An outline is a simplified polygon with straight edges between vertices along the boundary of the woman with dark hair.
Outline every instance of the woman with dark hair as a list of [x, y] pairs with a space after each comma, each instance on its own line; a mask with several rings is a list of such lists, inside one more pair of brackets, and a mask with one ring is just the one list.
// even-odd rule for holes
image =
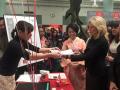
[[119, 88], [120, 90], [120, 80], [119, 76], [120, 76], [119, 70], [119, 66], [120, 60], [119, 61], [120, 57], [119, 59], [120, 55], [119, 56], [120, 51], [119, 53], [120, 49], [119, 51], [120, 45], [120, 32], [119, 34], [120, 30], [120, 25], [119, 27], [120, 23], [120, 22], [116, 21], [111, 21], [110, 25], [109, 25], [111, 28], [111, 33], [109, 35], [109, 52], [107, 57], [106, 58], [110, 63], [110, 74], [109, 72], [110, 78], [110, 82], [111, 80], [110, 85], [110, 90], [112, 90], [114, 88]]
[[[48, 39], [50, 43], [50, 47], [57, 47], [61, 49], [61, 46], [59, 46], [60, 41], [59, 40], [58, 34], [58, 30], [54, 28], [51, 28], [51, 38], [48, 38]], [[60, 66], [59, 59], [51, 58], [47, 58], [49, 59], [48, 63], [49, 62], [48, 64], [49, 68], [50, 71], [53, 72], [61, 72], [62, 70], [62, 68]], [[51, 59], [52, 60], [50, 60], [50, 59]]]
[[[16, 25], [14, 30], [13, 30], [11, 34], [12, 34], [13, 40], [10, 41], [6, 50], [4, 54], [1, 59], [0, 64], [0, 88], [4, 90], [15, 90], [15, 73], [19, 62], [21, 57], [22, 57], [27, 60], [34, 60], [50, 57], [52, 57], [56, 58], [60, 56], [58, 53], [49, 53], [49, 49], [50, 50], [53, 48], [39, 48], [35, 46], [34, 46], [27, 41], [30, 39], [30, 38], [32, 34], [31, 33], [33, 30], [33, 26], [29, 23], [25, 21], [18, 21]], [[31, 53], [25, 49], [32, 50], [33, 52]], [[43, 52], [45, 53], [40, 53]]]
[[[61, 62], [61, 64], [64, 68], [64, 72], [65, 72], [67, 76], [70, 80], [75, 90], [80, 90], [78, 89], [84, 90], [85, 88], [85, 73], [84, 75], [85, 71], [85, 68], [84, 61], [74, 62], [76, 61], [71, 62], [69, 65], [65, 64], [65, 60], [64, 58]], [[70, 24], [66, 27], [66, 31], [69, 37], [68, 38], [68, 39], [63, 42], [62, 50], [66, 50], [71, 49], [76, 50], [76, 53], [79, 54], [81, 50], [81, 53], [82, 51], [83, 53], [86, 47], [85, 41], [77, 36], [79, 30], [79, 26], [78, 28], [77, 24], [72, 24], [74, 23]], [[77, 74], [74, 74], [75, 73]]]

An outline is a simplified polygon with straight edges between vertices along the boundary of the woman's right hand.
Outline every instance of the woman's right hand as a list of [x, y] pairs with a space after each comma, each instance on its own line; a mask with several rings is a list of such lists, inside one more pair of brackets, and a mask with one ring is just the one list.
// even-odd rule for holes
[[119, 90], [115, 83], [111, 81], [110, 84], [109, 90]]
[[114, 58], [111, 56], [106, 56], [106, 60], [110, 62], [113, 62]]
[[54, 58], [61, 58], [61, 54], [58, 52], [54, 53], [50, 53], [49, 56], [49, 57]]
[[61, 67], [65, 67], [72, 62], [71, 61], [70, 59], [62, 58], [60, 63]]

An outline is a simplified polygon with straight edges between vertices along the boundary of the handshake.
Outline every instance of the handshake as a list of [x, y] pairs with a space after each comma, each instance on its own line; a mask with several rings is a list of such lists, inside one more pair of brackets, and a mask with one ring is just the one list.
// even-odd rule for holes
[[67, 50], [59, 50], [53, 49], [55, 50], [51, 50], [51, 53], [56, 53], [58, 55], [57, 58], [61, 58], [60, 63], [62, 67], [65, 67], [71, 63], [71, 58], [70, 60], [71, 56], [72, 55], [79, 54], [83, 52], [81, 51], [80, 50], [78, 54], [77, 51], [78, 53], [78, 49], [76, 50], [69, 49]]

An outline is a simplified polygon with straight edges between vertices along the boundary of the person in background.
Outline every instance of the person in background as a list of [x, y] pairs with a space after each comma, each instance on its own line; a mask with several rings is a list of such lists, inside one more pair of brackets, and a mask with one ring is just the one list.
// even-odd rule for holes
[[[60, 44], [59, 40], [58, 33], [57, 29], [53, 28], [51, 28], [51, 38], [48, 38], [49, 41], [51, 45], [51, 47], [57, 47], [61, 49], [61, 46], [59, 46], [59, 42]], [[61, 72], [62, 70], [62, 69], [59, 62], [61, 60], [54, 58], [56, 59], [52, 58], [48, 58], [52, 60], [48, 60], [50, 61], [50, 68], [51, 70], [49, 71], [54, 72]]]
[[7, 32], [6, 31], [5, 22], [3, 17], [0, 17], [0, 59], [2, 57], [3, 53], [4, 53], [8, 43]]
[[108, 76], [108, 72], [106, 68], [106, 63], [105, 59], [109, 48], [108, 39], [108, 35], [106, 22], [102, 17], [98, 16], [94, 16], [90, 18], [88, 22], [88, 27], [87, 29], [90, 35], [90, 37], [87, 43], [86, 49], [85, 50], [83, 54], [82, 52], [78, 55], [71, 55], [69, 56], [70, 59], [68, 59], [67, 58], [68, 65], [70, 62], [70, 60], [71, 58], [71, 62], [72, 61], [76, 61], [85, 60], [86, 72], [86, 90], [109, 90], [109, 83]]
[[[73, 86], [75, 90], [79, 90], [81, 87], [81, 90], [84, 90], [85, 88], [85, 78], [83, 77], [86, 77], [81, 74], [85, 73], [84, 61], [74, 62], [74, 61], [70, 63], [72, 64], [66, 65], [65, 64], [65, 59], [63, 59], [62, 61], [61, 59], [61, 64], [64, 68], [64, 71], [70, 80], [73, 85]], [[63, 42], [62, 50], [65, 50], [72, 49], [78, 52], [75, 53], [79, 54], [82, 50], [83, 53], [86, 47], [85, 41], [82, 39], [78, 37], [77, 36], [79, 30], [79, 26], [78, 28], [77, 24], [69, 24], [66, 29], [67, 35], [68, 33], [69, 38]], [[77, 74], [74, 74], [75, 73]]]
[[120, 72], [119, 74], [120, 70], [120, 66], [119, 68], [120, 62], [120, 22], [116, 21], [111, 21], [110, 25], [111, 29], [111, 31], [109, 35], [109, 52], [106, 58], [107, 61], [110, 62], [110, 74], [109, 72], [110, 78], [110, 90], [117, 89], [119, 88], [120, 90]]
[[48, 40], [51, 40], [52, 38], [52, 27], [46, 27], [44, 28], [45, 30], [45, 34]]
[[78, 50], [79, 53], [79, 50], [83, 52], [84, 52], [84, 51], [86, 47], [85, 41], [84, 40], [79, 38], [78, 36], [77, 38], [77, 34], [79, 30], [79, 26], [78, 28], [77, 24], [69, 24], [66, 29], [67, 35], [68, 33], [69, 38], [63, 42], [62, 50], [73, 49]]
[[[44, 28], [40, 27], [37, 29], [39, 29], [40, 39], [41, 47], [44, 48], [50, 48], [51, 47], [50, 42], [46, 37], [48, 36], [45, 36], [45, 32]], [[50, 58], [46, 58], [42, 61], [37, 63], [36, 67], [38, 68], [38, 72], [41, 70], [47, 70], [51, 71], [51, 62]]]
[[45, 32], [43, 28], [41, 27], [39, 28], [37, 29], [39, 29], [40, 39], [41, 47], [43, 48], [47, 47], [45, 41], [46, 43], [47, 38], [45, 36]]
[[58, 30], [58, 46], [61, 50], [63, 43], [63, 32], [62, 27], [59, 27]]
[[[60, 54], [56, 53], [49, 53], [49, 51], [53, 48], [39, 48], [29, 43], [28, 41], [30, 38], [32, 34], [31, 32], [33, 31], [33, 25], [32, 25], [29, 23], [25, 21], [18, 21], [16, 25], [11, 34], [13, 39], [8, 43], [8, 47], [6, 48], [5, 52], [2, 57], [0, 63], [0, 88], [4, 90], [15, 90], [15, 73], [19, 62], [21, 58], [22, 57], [27, 60], [36, 60], [49, 57], [57, 58], [60, 57]], [[28, 50], [30, 50], [33, 51], [32, 53]], [[25, 49], [29, 49], [27, 50]]]

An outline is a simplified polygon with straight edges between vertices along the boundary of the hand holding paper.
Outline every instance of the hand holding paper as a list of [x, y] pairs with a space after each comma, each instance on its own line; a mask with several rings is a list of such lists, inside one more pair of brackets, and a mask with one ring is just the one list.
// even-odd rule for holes
[[67, 50], [62, 50], [64, 51], [56, 50], [51, 50], [51, 53], [59, 53], [64, 56], [71, 55], [73, 55], [75, 53], [71, 50], [73, 49], [69, 49]]
[[71, 50], [73, 49], [70, 49], [62, 51], [59, 53], [62, 55], [73, 55], [75, 53]]

